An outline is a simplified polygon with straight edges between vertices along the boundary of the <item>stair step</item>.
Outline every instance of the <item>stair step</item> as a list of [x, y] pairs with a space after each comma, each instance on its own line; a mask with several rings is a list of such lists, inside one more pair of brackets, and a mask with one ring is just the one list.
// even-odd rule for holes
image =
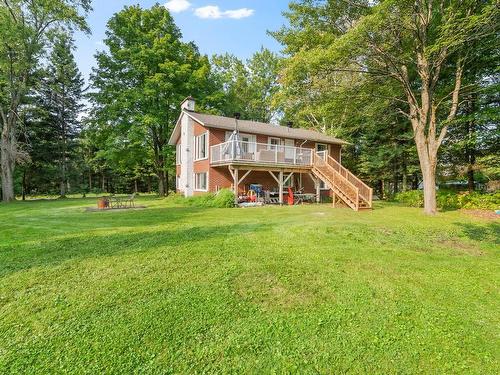
[[[336, 195], [349, 207], [354, 210], [358, 209], [359, 210], [371, 209], [369, 202], [360, 197], [360, 199], [356, 202], [353, 200], [342, 191], [340, 190], [339, 185], [333, 184], [331, 178], [335, 170], [328, 164], [324, 164], [320, 165], [313, 165], [312, 172], [324, 182], [331, 186], [331, 188]], [[347, 179], [341, 175], [342, 179], [347, 181]]]

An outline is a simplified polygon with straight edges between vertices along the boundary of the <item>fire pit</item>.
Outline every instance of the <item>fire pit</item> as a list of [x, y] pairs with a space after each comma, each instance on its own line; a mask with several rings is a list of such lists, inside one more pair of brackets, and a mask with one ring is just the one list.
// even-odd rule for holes
[[109, 208], [110, 206], [109, 198], [105, 197], [100, 197], [102, 198], [99, 198], [97, 203], [98, 209], [102, 210], [105, 209]]

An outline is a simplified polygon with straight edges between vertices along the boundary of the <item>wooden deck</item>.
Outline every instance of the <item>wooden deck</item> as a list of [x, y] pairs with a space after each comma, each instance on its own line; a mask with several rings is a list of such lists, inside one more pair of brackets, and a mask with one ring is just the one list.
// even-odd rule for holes
[[272, 145], [246, 142], [231, 141], [212, 146], [210, 152], [210, 163], [212, 167], [228, 168], [233, 180], [233, 188], [236, 196], [239, 186], [252, 171], [267, 171], [279, 185], [279, 203], [283, 204], [283, 194], [284, 184], [296, 173], [307, 173], [315, 183], [318, 202], [320, 195], [320, 182], [322, 181], [330, 187], [333, 193], [333, 202], [339, 199], [356, 211], [366, 208], [372, 208], [372, 189], [324, 151], [318, 152], [308, 148], [290, 147], [279, 145]]

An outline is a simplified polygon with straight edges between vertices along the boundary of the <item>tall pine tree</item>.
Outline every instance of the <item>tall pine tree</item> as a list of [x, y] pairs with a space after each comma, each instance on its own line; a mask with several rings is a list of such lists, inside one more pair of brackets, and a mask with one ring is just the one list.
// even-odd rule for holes
[[57, 161], [59, 173], [59, 192], [61, 197], [65, 196], [70, 186], [68, 177], [69, 177], [71, 162], [74, 158], [75, 154], [77, 138], [81, 130], [79, 117], [82, 106], [81, 102], [84, 82], [76, 63], [73, 54], [74, 44], [71, 38], [66, 34], [60, 34], [56, 39], [51, 52], [46, 77], [43, 82], [41, 99], [46, 111], [47, 126], [55, 127], [57, 150]]

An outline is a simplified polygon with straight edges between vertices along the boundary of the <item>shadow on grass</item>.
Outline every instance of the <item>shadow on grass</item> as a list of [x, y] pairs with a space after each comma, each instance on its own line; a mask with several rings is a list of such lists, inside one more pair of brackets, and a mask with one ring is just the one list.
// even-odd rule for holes
[[47, 267], [56, 266], [68, 260], [82, 260], [88, 258], [103, 257], [136, 252], [146, 252], [162, 247], [178, 248], [189, 243], [218, 239], [235, 238], [245, 233], [266, 230], [261, 224], [241, 224], [229, 226], [205, 226], [185, 227], [181, 229], [162, 229], [140, 230], [133, 232], [108, 234], [104, 233], [71, 234], [61, 238], [49, 239], [36, 244], [32, 243], [26, 243], [20, 246], [4, 248], [0, 254], [0, 278], [22, 270], [27, 270], [34, 267]]
[[456, 222], [454, 224], [461, 228], [463, 233], [470, 239], [476, 241], [491, 241], [496, 244], [500, 244], [500, 224], [495, 222], [484, 224], [476, 224]]

